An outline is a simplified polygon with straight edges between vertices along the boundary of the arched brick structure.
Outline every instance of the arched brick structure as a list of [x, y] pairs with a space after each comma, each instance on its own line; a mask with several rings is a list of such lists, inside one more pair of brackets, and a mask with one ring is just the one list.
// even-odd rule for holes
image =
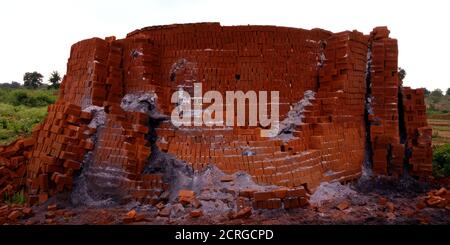
[[[85, 155], [90, 151], [94, 153], [91, 160], [92, 167], [107, 166], [119, 170], [128, 181], [120, 186], [125, 188], [146, 190], [154, 187], [167, 188], [158, 175], [143, 174], [152, 147], [146, 137], [151, 129], [145, 113], [124, 111], [119, 104], [127, 93], [154, 92], [158, 97], [158, 109], [169, 116], [174, 106], [170, 100], [172, 94], [182, 85], [188, 92], [194, 82], [202, 83], [203, 91], [216, 90], [223, 94], [227, 91], [280, 91], [280, 121], [285, 118], [293, 105], [302, 99], [306, 90], [315, 91], [315, 99], [304, 108], [302, 124], [297, 126], [289, 140], [279, 138], [261, 138], [259, 127], [207, 128], [175, 128], [168, 123], [161, 124], [156, 130], [159, 139], [156, 144], [160, 150], [170, 153], [192, 165], [197, 171], [211, 163], [228, 173], [243, 171], [249, 173], [257, 183], [290, 187], [303, 186], [313, 189], [324, 181], [349, 181], [359, 178], [365, 159], [377, 174], [402, 175], [404, 162], [412, 166], [410, 172], [417, 176], [427, 176], [431, 170], [431, 132], [426, 123], [423, 91], [402, 87], [397, 74], [397, 40], [389, 38], [388, 28], [376, 28], [369, 36], [356, 31], [335, 33], [319, 29], [308, 30], [270, 26], [222, 26], [218, 22], [149, 27], [129, 33], [125, 39], [117, 40], [113, 37], [104, 39], [94, 38], [78, 42], [72, 46], [66, 74], [61, 85], [58, 101], [50, 107], [47, 119], [36, 128], [31, 139], [22, 140], [0, 149], [0, 155], [11, 167], [14, 160], [27, 165], [27, 171], [19, 170], [22, 176], [26, 173], [28, 190], [33, 197], [44, 196], [71, 187], [74, 174], [82, 168]], [[106, 124], [96, 130], [87, 126], [93, 116], [85, 110], [92, 106], [107, 107]], [[400, 128], [406, 128], [407, 134], [402, 137]], [[409, 148], [413, 155], [404, 157]], [[96, 141], [92, 142], [92, 135], [96, 136]], [[249, 150], [254, 154], [243, 154]]]

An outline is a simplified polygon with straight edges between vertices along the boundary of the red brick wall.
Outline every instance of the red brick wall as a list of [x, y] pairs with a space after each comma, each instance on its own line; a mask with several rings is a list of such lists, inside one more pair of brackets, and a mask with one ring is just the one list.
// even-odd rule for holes
[[[236, 127], [230, 129], [205, 127], [196, 131], [172, 128], [165, 123], [156, 130], [160, 139], [157, 143], [161, 150], [171, 153], [191, 164], [197, 170], [212, 162], [227, 173], [246, 171], [259, 183], [274, 184], [291, 187], [305, 185], [311, 189], [324, 181], [346, 181], [356, 179], [360, 176], [365, 153], [365, 126], [366, 68], [368, 48], [372, 48], [371, 86], [374, 114], [370, 116], [373, 169], [377, 174], [400, 174], [406, 147], [414, 150], [409, 161], [414, 175], [428, 175], [431, 167], [431, 131], [427, 127], [421, 90], [403, 89], [404, 111], [408, 140], [407, 144], [401, 144], [399, 126], [397, 59], [398, 53], [396, 40], [390, 38], [387, 28], [376, 28], [369, 37], [355, 31], [351, 32], [333, 33], [319, 29], [309, 30], [268, 26], [221, 26], [217, 23], [194, 24], [150, 27], [130, 33], [125, 39], [117, 40], [113, 37], [104, 40], [96, 38], [82, 41], [73, 45], [57, 103], [49, 108], [49, 117], [34, 131], [32, 144], [26, 148], [29, 154], [19, 162], [27, 165], [28, 185], [32, 194], [50, 194], [65, 187], [70, 188], [71, 178], [80, 166], [84, 153], [94, 150], [93, 165], [110, 165], [121, 169], [128, 174], [132, 186], [152, 186], [145, 180], [161, 182], [160, 176], [141, 176], [147, 157], [150, 152], [148, 143], [144, 138], [149, 128], [142, 114], [125, 112], [118, 105], [125, 94], [139, 92], [155, 92], [159, 99], [159, 109], [169, 115], [174, 105], [169, 102], [178, 85], [188, 86], [201, 81], [204, 91], [217, 90], [223, 94], [228, 90], [280, 91], [280, 117], [284, 119], [292, 104], [300, 100], [306, 90], [313, 90], [317, 93], [311, 105], [306, 108], [304, 123], [294, 130], [295, 139], [286, 142], [271, 138], [260, 138], [260, 128]], [[80, 112], [91, 105], [107, 106], [107, 123], [97, 134], [97, 141], [95, 145], [87, 139], [95, 132], [86, 128], [91, 114]], [[0, 149], [0, 155], [20, 157], [24, 151], [20, 144]], [[243, 156], [245, 149], [254, 152], [255, 156]], [[320, 64], [322, 51], [326, 59]]]

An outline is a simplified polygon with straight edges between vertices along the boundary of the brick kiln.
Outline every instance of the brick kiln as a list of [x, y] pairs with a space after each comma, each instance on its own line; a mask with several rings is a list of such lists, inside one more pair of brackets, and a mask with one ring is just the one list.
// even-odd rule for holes
[[[123, 191], [133, 198], [142, 200], [171, 188], [161, 173], [144, 171], [153, 163], [148, 159], [153, 151], [167, 152], [186, 162], [196, 170], [201, 170], [211, 163], [229, 175], [240, 170], [248, 173], [256, 183], [286, 187], [285, 191], [278, 190], [267, 193], [250, 193], [243, 189], [242, 196], [258, 199], [258, 207], [279, 207], [282, 200], [285, 207], [298, 207], [307, 195], [304, 190], [312, 190], [322, 182], [329, 181], [347, 182], [358, 179], [365, 163], [375, 174], [399, 176], [406, 173], [419, 177], [427, 177], [431, 172], [431, 129], [427, 127], [423, 90], [403, 87], [398, 77], [398, 55], [397, 40], [390, 38], [386, 27], [377, 27], [369, 36], [356, 31], [335, 33], [319, 29], [308, 30], [271, 26], [221, 26], [218, 22], [148, 27], [132, 32], [124, 39], [117, 40], [113, 36], [105, 39], [94, 38], [78, 42], [72, 46], [65, 76], [62, 82], [57, 102], [49, 107], [46, 120], [34, 128], [32, 136], [0, 148], [0, 193], [11, 192], [26, 187], [30, 203], [43, 202], [51, 195], [70, 189], [83, 168], [89, 168], [99, 176], [111, 176], [109, 189]], [[121, 104], [125, 95], [133, 94], [154, 93], [158, 99], [155, 106], [161, 114], [169, 115], [174, 107], [170, 100], [172, 94], [181, 86], [188, 89], [196, 82], [202, 84], [203, 90], [230, 91], [280, 91], [280, 121], [284, 120], [295, 106], [309, 92], [315, 94], [301, 110], [302, 121], [278, 137], [268, 138], [260, 137], [260, 127], [174, 127], [168, 122], [156, 123], [148, 114], [138, 110], [126, 110]], [[104, 123], [93, 126], [92, 122], [98, 115], [102, 110]]]

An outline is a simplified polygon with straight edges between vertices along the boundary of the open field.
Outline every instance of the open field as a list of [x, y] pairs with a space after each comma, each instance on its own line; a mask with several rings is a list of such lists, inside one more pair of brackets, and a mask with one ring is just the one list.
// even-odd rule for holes
[[439, 115], [429, 115], [428, 124], [432, 127], [433, 131], [433, 145], [439, 145], [447, 143], [450, 143], [450, 114], [444, 115], [446, 114], [443, 114]]
[[56, 90], [38, 89], [34, 90], [26, 89], [10, 89], [0, 88], [0, 145], [8, 144], [19, 137], [29, 135], [34, 125], [42, 121], [45, 117], [47, 113], [47, 106], [56, 100]]

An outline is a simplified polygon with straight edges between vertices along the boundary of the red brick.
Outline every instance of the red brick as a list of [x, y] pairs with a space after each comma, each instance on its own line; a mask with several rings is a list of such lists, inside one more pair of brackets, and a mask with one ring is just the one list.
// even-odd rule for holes
[[181, 204], [186, 205], [190, 204], [194, 201], [195, 197], [195, 193], [191, 190], [180, 190], [178, 195], [179, 201]]
[[256, 201], [264, 201], [272, 198], [273, 197], [273, 193], [270, 191], [258, 191], [260, 192], [255, 192], [253, 193], [253, 197], [255, 200]]
[[203, 216], [203, 211], [199, 209], [194, 209], [196, 210], [193, 210], [190, 212], [190, 216], [193, 218], [198, 218], [202, 216]]

